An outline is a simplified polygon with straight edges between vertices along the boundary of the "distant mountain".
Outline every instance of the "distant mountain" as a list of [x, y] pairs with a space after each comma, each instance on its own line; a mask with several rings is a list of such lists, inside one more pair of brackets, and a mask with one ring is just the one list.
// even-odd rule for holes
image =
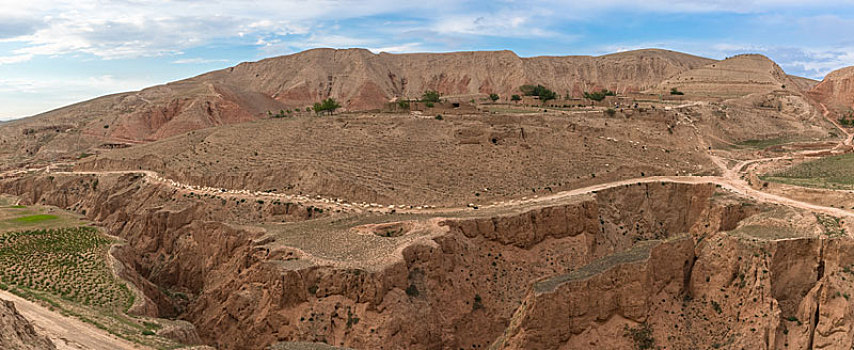
[[0, 125], [0, 143], [6, 151], [0, 154], [7, 159], [22, 159], [35, 156], [48, 159], [83, 153], [92, 146], [120, 147], [163, 139], [193, 130], [266, 118], [268, 111], [303, 108], [328, 97], [336, 98], [347, 111], [375, 110], [398, 98], [418, 98], [427, 90], [437, 90], [447, 98], [466, 100], [494, 92], [506, 99], [525, 84], [542, 84], [562, 95], [581, 96], [583, 92], [606, 88], [620, 93], [648, 91], [666, 94], [672, 86], [696, 95], [732, 97], [784, 88], [799, 92], [812, 87], [815, 81], [786, 75], [772, 60], [760, 55], [743, 55], [719, 61], [667, 50], [652, 49], [623, 52], [601, 56], [521, 57], [510, 51], [397, 54], [376, 54], [364, 49], [314, 49], [295, 54], [246, 63], [183, 80], [138, 91], [106, 96]]
[[522, 58], [509, 51], [402, 54], [374, 53], [363, 49], [316, 49], [294, 54], [247, 63], [184, 80], [133, 92], [107, 96], [48, 112], [20, 122], [36, 129], [43, 126], [74, 126], [83, 129], [84, 137], [118, 141], [151, 141], [192, 130], [216, 125], [236, 123], [263, 117], [269, 111], [292, 108], [303, 108], [327, 97], [337, 98], [348, 111], [379, 109], [396, 97], [418, 98], [427, 90], [436, 90], [447, 96], [468, 96], [480, 94], [497, 93], [506, 98], [524, 84], [542, 84], [561, 94], [581, 95], [584, 91], [606, 88], [620, 92], [639, 91], [654, 87], [667, 77], [714, 62], [708, 59], [666, 50], [640, 50], [596, 57], [580, 56]]
[[692, 95], [729, 98], [743, 96], [754, 93], [768, 92], [787, 89], [797, 91], [803, 91], [812, 84], [809, 79], [789, 76], [774, 62], [765, 56], [756, 54], [747, 54], [733, 57], [707, 64], [701, 67], [680, 73], [664, 81], [659, 88], [659, 92], [666, 93], [673, 88]]

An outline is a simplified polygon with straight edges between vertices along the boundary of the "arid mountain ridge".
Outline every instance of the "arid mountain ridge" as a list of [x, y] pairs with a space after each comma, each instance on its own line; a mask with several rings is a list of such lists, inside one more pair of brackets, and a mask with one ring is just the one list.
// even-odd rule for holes
[[393, 100], [401, 98], [418, 98], [425, 90], [436, 90], [447, 97], [465, 100], [495, 92], [506, 99], [524, 84], [543, 84], [563, 96], [581, 97], [584, 92], [606, 88], [620, 93], [641, 92], [665, 93], [672, 87], [684, 88], [702, 95], [725, 97], [772, 90], [784, 86], [796, 91], [806, 91], [816, 83], [811, 80], [787, 75], [772, 60], [760, 55], [743, 55], [719, 61], [666, 50], [653, 49], [624, 52], [601, 56], [550, 56], [523, 58], [510, 51], [400, 54], [375, 53], [362, 49], [314, 49], [295, 54], [246, 63], [192, 78], [133, 92], [111, 95], [80, 103], [11, 123], [13, 127], [38, 131], [42, 128], [78, 128], [83, 130], [83, 143], [109, 140], [117, 142], [147, 142], [206, 127], [243, 122], [265, 117], [268, 111], [303, 108], [329, 96], [338, 99], [346, 111], [378, 110]]

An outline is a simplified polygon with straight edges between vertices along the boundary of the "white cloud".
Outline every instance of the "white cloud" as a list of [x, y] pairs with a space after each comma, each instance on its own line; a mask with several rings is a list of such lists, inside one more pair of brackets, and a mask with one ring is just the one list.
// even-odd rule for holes
[[179, 59], [171, 62], [174, 64], [198, 64], [219, 63], [224, 63], [230, 61], [226, 59], [217, 59], [195, 58], [186, 58], [184, 59]]
[[25, 62], [31, 60], [33, 56], [32, 54], [18, 54], [20, 55], [4, 56], [0, 56], [0, 65], [7, 64], [11, 64]]
[[110, 93], [139, 90], [145, 87], [153, 85], [158, 82], [142, 79], [122, 79], [107, 75], [101, 76], [84, 77], [76, 79], [18, 79], [0, 78], [0, 103], [3, 107], [0, 111], [0, 120], [5, 120], [32, 115], [83, 100], [97, 97]]

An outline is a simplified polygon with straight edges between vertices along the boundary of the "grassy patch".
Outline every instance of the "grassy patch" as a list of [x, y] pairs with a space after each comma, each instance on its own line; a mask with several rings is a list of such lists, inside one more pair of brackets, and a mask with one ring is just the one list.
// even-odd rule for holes
[[510, 114], [524, 114], [539, 113], [541, 107], [511, 106], [492, 106], [484, 108], [488, 111], [491, 112]]
[[566, 282], [571, 281], [585, 279], [608, 270], [613, 267], [622, 264], [627, 264], [645, 260], [649, 258], [651, 249], [662, 242], [655, 239], [655, 241], [642, 241], [635, 244], [631, 249], [606, 256], [602, 258], [595, 260], [589, 264], [569, 273], [552, 277], [536, 282], [533, 287], [534, 291], [538, 293], [542, 293], [551, 292], [560, 285]]
[[818, 223], [822, 225], [823, 229], [823, 234], [830, 237], [842, 237], [846, 235], [845, 229], [841, 226], [841, 221], [839, 218], [822, 214], [815, 214], [817, 219]]
[[751, 224], [742, 226], [730, 232], [732, 235], [765, 240], [773, 240], [805, 237], [806, 233], [797, 231], [791, 227], [786, 227], [763, 225]]
[[781, 171], [761, 177], [764, 181], [771, 181], [806, 187], [837, 189], [854, 189], [854, 154], [843, 154], [802, 163]]
[[38, 214], [36, 215], [32, 215], [20, 217], [11, 220], [17, 223], [37, 223], [50, 220], [56, 220], [60, 218], [56, 215], [42, 214]]
[[768, 147], [794, 142], [794, 140], [787, 138], [773, 138], [771, 139], [761, 139], [747, 140], [736, 143], [736, 145], [749, 148], [763, 149]]

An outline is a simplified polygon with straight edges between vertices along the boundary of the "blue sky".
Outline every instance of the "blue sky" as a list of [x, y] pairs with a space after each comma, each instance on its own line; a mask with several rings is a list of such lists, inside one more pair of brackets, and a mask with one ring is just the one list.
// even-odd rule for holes
[[26, 116], [105, 94], [135, 90], [266, 57], [288, 54], [316, 47], [364, 47], [376, 52], [436, 52], [466, 50], [512, 50], [522, 56], [551, 55], [596, 55], [641, 48], [665, 48], [718, 59], [740, 53], [763, 53], [778, 62], [788, 73], [818, 79], [835, 69], [854, 64], [854, 1], [763, 0], [759, 1], [717, 0], [686, 1], [678, 0], [516, 1], [512, 0], [462, 1], [318, 0], [314, 1], [264, 0], [225, 1], [209, 0], [86, 0], [64, 1], [34, 0], [0, 0], [0, 120]]

